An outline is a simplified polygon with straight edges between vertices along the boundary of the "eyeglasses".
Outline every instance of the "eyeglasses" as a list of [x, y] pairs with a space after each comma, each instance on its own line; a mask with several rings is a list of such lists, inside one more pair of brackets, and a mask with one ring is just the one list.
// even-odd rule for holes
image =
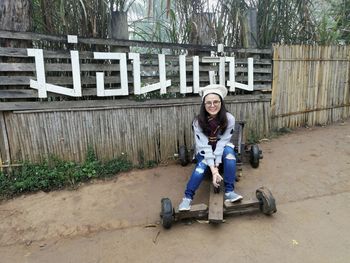
[[222, 102], [219, 100], [215, 100], [213, 101], [206, 101], [204, 102], [205, 106], [210, 107], [212, 105], [217, 106]]

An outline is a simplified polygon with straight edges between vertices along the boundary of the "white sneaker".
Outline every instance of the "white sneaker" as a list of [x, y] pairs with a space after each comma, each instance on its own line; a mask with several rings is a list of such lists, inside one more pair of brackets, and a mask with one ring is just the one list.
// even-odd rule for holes
[[225, 201], [234, 202], [244, 199], [243, 198], [242, 196], [238, 194], [233, 191], [225, 193]]
[[191, 209], [191, 205], [192, 199], [190, 199], [185, 197], [181, 200], [183, 201], [180, 203], [178, 210], [179, 208], [179, 211], [189, 211]]

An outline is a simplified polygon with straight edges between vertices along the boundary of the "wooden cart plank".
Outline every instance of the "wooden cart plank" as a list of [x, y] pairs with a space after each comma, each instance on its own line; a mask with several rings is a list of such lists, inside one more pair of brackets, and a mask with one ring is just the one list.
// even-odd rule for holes
[[196, 205], [192, 205], [190, 211], [184, 211], [180, 212], [178, 209], [178, 207], [175, 208], [175, 220], [179, 220], [189, 218], [202, 218], [207, 216], [208, 212], [208, 206], [204, 204], [194, 204]]
[[214, 188], [213, 184], [210, 184], [210, 188], [209, 207], [209, 212], [208, 219], [210, 223], [219, 223], [223, 222], [223, 200], [224, 202], [223, 193], [223, 188], [221, 185], [220, 193], [214, 193]]

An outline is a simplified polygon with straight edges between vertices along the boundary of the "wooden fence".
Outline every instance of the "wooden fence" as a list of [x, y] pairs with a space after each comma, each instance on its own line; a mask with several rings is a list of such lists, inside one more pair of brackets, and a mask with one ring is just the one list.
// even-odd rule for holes
[[[179, 54], [187, 53], [188, 60], [194, 55], [198, 55], [200, 59], [199, 66], [200, 87], [209, 84], [209, 71], [219, 72], [218, 63], [204, 63], [201, 59], [217, 51], [217, 47], [105, 39], [78, 38], [78, 44], [67, 43], [67, 37], [42, 35], [38, 34], [0, 31], [0, 164], [4, 167], [27, 160], [35, 162], [47, 158], [50, 153], [63, 159], [80, 161], [84, 160], [88, 146], [92, 146], [100, 159], [110, 159], [124, 153], [135, 163], [147, 161], [165, 162], [173, 158], [180, 145], [185, 144], [190, 148], [193, 143], [191, 123], [199, 109], [200, 99], [197, 94], [179, 94]], [[246, 136], [254, 138], [266, 136], [270, 133], [270, 96], [272, 77], [271, 49], [240, 49], [225, 47], [225, 55], [234, 56], [236, 69], [235, 80], [244, 84], [248, 82], [247, 57], [254, 57], [254, 84], [255, 94], [237, 89], [229, 94], [226, 107], [239, 119], [243, 119], [247, 122], [246, 129]], [[116, 52], [139, 52], [141, 60], [141, 77], [144, 82], [151, 84], [159, 81], [158, 53], [166, 53], [167, 79], [171, 79], [172, 84], [165, 95], [159, 96], [159, 90], [141, 97], [133, 95], [132, 65], [128, 59], [127, 75], [130, 92], [128, 97], [98, 97], [96, 89], [96, 71], [105, 72], [105, 86], [111, 88], [120, 87], [119, 63], [94, 60], [93, 51]], [[28, 56], [27, 48], [43, 48], [46, 79], [47, 83], [59, 85], [69, 88], [73, 87], [72, 71], [70, 50], [78, 50], [81, 75], [82, 97], [74, 98], [60, 94], [49, 92], [47, 98], [38, 98], [38, 91], [29, 87], [31, 79], [37, 80], [34, 58]], [[187, 86], [193, 86], [193, 79], [191, 62], [187, 61]], [[228, 68], [225, 68], [225, 75], [229, 74]], [[147, 99], [148, 96], [157, 98]]]
[[[124, 153], [135, 163], [152, 160], [158, 162], [164, 162], [172, 158], [180, 145], [185, 144], [190, 147], [193, 143], [190, 124], [201, 103], [197, 94], [179, 94], [179, 59], [177, 55], [185, 53], [203, 58], [217, 51], [217, 47], [119, 40], [113, 39], [89, 39], [79, 38], [79, 44], [68, 44], [66, 37], [41, 35], [40, 34], [0, 31], [0, 167], [12, 165], [26, 160], [39, 161], [53, 154], [63, 159], [80, 161], [84, 160], [88, 146], [92, 146], [100, 159], [109, 159]], [[268, 136], [273, 129], [330, 123], [350, 116], [350, 46], [273, 46], [273, 48], [273, 62], [271, 58], [271, 50], [225, 48], [226, 55], [235, 57], [236, 81], [247, 83], [247, 57], [254, 57], [254, 92], [240, 91], [231, 92], [227, 98], [227, 107], [237, 118], [247, 121], [245, 136], [253, 138]], [[147, 83], [157, 82], [159, 78], [158, 61], [157, 53], [165, 53], [167, 58], [167, 76], [172, 82], [165, 96], [160, 96], [158, 91], [139, 97], [133, 94], [132, 67], [129, 63], [127, 73], [130, 92], [128, 97], [113, 97], [101, 98], [96, 95], [96, 71], [105, 71], [105, 83], [108, 88], [120, 85], [118, 74], [120, 68], [117, 63], [97, 61], [93, 59], [93, 51], [139, 52], [141, 60], [141, 78]], [[46, 82], [71, 88], [73, 84], [71, 69], [70, 50], [78, 50], [81, 74], [82, 98], [75, 98], [49, 92], [47, 98], [38, 100], [38, 92], [29, 87], [30, 79], [36, 79], [34, 58], [28, 57], [27, 48], [43, 48]], [[219, 71], [217, 63], [203, 63], [200, 58], [199, 69], [200, 87], [209, 83], [208, 71]], [[193, 85], [192, 64], [187, 60], [187, 85]], [[225, 76], [229, 74], [226, 67]]]
[[[1, 149], [3, 163], [17, 163], [23, 160], [38, 161], [45, 158], [51, 153], [63, 159], [80, 161], [84, 160], [88, 146], [93, 146], [98, 158], [107, 160], [125, 153], [135, 163], [152, 160], [158, 162], [165, 162], [174, 159], [174, 155], [178, 149], [179, 145], [185, 144], [190, 148], [193, 144], [193, 138], [191, 123], [199, 108], [201, 102], [199, 98], [190, 98], [166, 100], [154, 100], [146, 102], [131, 102], [125, 99], [114, 102], [104, 102], [99, 105], [95, 102], [68, 104], [62, 109], [49, 109], [53, 105], [48, 105], [46, 110], [43, 104], [41, 109], [7, 111], [0, 115], [0, 129], [6, 128], [6, 133], [2, 137], [8, 141]], [[234, 114], [247, 120], [247, 135], [255, 137], [269, 134], [270, 128], [269, 120], [270, 96], [246, 95], [238, 99], [232, 96], [226, 100], [227, 109]]]
[[[28, 33], [0, 31], [0, 44], [3, 43], [0, 49], [0, 97], [9, 101], [38, 98], [38, 91], [29, 88], [30, 79], [36, 79], [36, 68], [34, 58], [28, 56], [27, 48], [16, 48], [4, 47], [5, 41], [26, 43], [28, 48], [39, 48], [43, 49], [46, 78], [46, 83], [72, 88], [73, 84], [71, 58], [70, 50], [79, 51], [80, 72], [82, 91], [82, 98], [90, 99], [97, 98], [96, 83], [96, 73], [101, 71], [105, 73], [104, 83], [107, 88], [120, 87], [120, 64], [116, 61], [104, 59], [94, 59], [94, 52], [127, 52], [131, 51], [140, 53], [140, 71], [142, 84], [152, 84], [159, 81], [159, 73], [158, 52], [166, 55], [166, 77], [171, 80], [171, 86], [166, 92], [174, 94], [179, 93], [180, 78], [179, 73], [179, 54], [187, 54], [186, 61], [187, 78], [185, 83], [189, 86], [193, 86], [192, 63], [192, 55], [199, 55], [199, 86], [206, 86], [209, 82], [209, 71], [218, 72], [219, 63], [211, 63], [203, 62], [202, 58], [210, 56], [212, 52], [217, 52], [218, 46], [205, 46], [134, 41], [108, 39], [78, 38], [78, 44], [67, 43], [67, 36], [62, 37]], [[230, 47], [225, 47], [226, 56], [235, 56], [236, 74], [236, 82], [247, 83], [247, 57], [254, 57], [254, 90], [271, 91], [272, 72], [271, 55], [271, 49], [237, 49]], [[133, 94], [133, 71], [131, 59], [127, 58], [127, 79], [129, 87], [129, 93]], [[62, 94], [48, 93], [48, 100], [62, 100]], [[229, 70], [226, 66], [224, 74], [229, 75]], [[237, 90], [236, 94], [244, 93]]]
[[350, 46], [275, 46], [273, 56], [273, 83], [271, 107], [272, 127], [275, 128], [287, 127], [292, 128], [304, 125], [311, 126], [321, 124], [326, 124], [350, 117]]

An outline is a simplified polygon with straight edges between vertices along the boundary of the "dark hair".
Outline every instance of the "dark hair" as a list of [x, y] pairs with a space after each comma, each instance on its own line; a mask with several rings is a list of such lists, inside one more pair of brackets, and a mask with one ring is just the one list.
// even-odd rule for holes
[[[209, 114], [206, 110], [205, 105], [205, 99], [204, 97], [200, 108], [200, 112], [197, 118], [199, 125], [202, 129], [204, 134], [208, 136], [210, 135], [210, 129], [208, 121]], [[220, 127], [220, 134], [224, 133], [227, 127], [227, 121], [228, 123], [226, 112], [227, 114], [227, 111], [224, 102], [221, 97], [220, 95], [221, 106], [220, 110], [217, 115], [217, 116]]]

